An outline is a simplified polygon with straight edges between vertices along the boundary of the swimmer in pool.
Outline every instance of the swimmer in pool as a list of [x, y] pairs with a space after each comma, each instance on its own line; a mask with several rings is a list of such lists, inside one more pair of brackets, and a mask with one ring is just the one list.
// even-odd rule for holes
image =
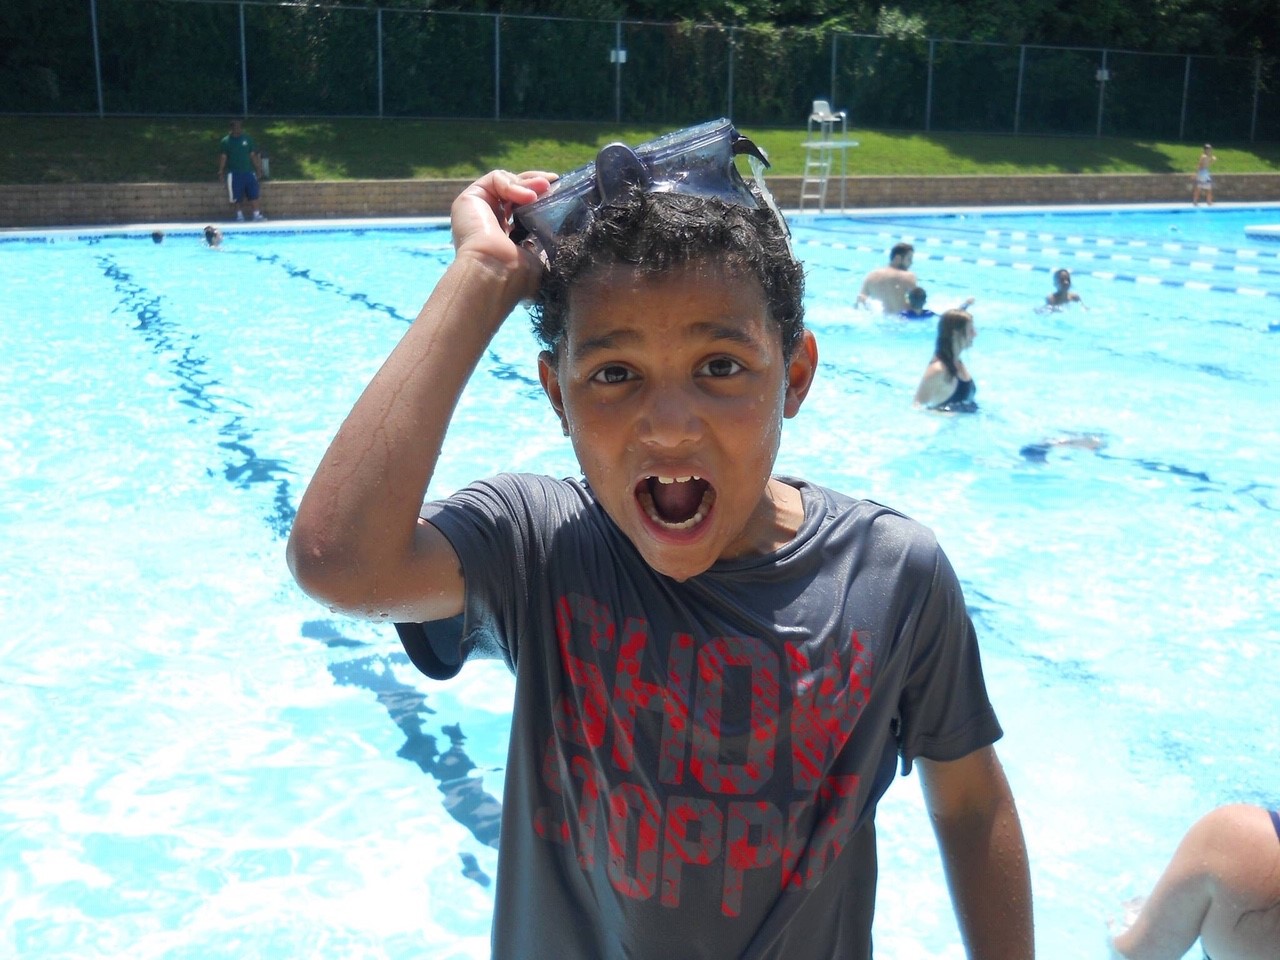
[[[916, 286], [907, 292], [907, 308], [898, 313], [898, 318], [906, 320], [914, 320], [935, 319], [938, 315], [933, 311], [925, 308], [927, 293], [922, 287]], [[975, 302], [973, 297], [969, 297], [955, 309], [966, 310]]]
[[923, 287], [915, 286], [907, 292], [907, 308], [897, 314], [901, 319], [912, 320], [920, 320], [936, 318], [937, 314], [925, 308], [927, 294]]
[[883, 313], [896, 315], [908, 307], [907, 292], [917, 286], [916, 275], [910, 270], [914, 255], [913, 244], [902, 242], [891, 247], [889, 264], [872, 270], [866, 276], [855, 303], [856, 308], [870, 308], [873, 302], [878, 303]]
[[1055, 448], [1075, 448], [1093, 451], [1097, 451], [1105, 447], [1105, 440], [1096, 435], [1089, 434], [1063, 436], [1026, 445], [1020, 449], [1020, 455], [1030, 462], [1042, 463], [1046, 462], [1050, 451]]
[[1126, 960], [1180, 960], [1198, 938], [1206, 958], [1213, 960], [1275, 960], [1280, 957], [1280, 812], [1253, 805], [1237, 804], [1216, 808], [1198, 820], [1187, 832], [1148, 898], [1132, 905], [1138, 908], [1132, 922], [1111, 939], [1111, 957]]
[[1055, 291], [1046, 297], [1044, 309], [1055, 311], [1072, 304], [1077, 304], [1083, 307], [1080, 295], [1071, 289], [1072, 281], [1070, 271], [1065, 268], [1059, 268], [1053, 275]]
[[914, 397], [914, 403], [932, 410], [950, 413], [973, 412], [977, 410], [976, 385], [960, 357], [963, 351], [972, 345], [976, 337], [976, 329], [972, 315], [967, 310], [947, 310], [938, 320], [935, 353], [925, 371]]

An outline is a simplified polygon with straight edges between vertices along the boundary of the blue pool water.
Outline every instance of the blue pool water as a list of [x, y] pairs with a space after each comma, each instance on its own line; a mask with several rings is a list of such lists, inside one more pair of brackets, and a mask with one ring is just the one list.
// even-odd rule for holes
[[[451, 684], [431, 684], [407, 666], [391, 631], [334, 617], [299, 593], [283, 565], [283, 544], [296, 502], [338, 422], [411, 320], [450, 256], [446, 232], [428, 228], [301, 232], [278, 225], [229, 233], [222, 250], [205, 249], [193, 230], [154, 244], [144, 233], [1, 235], [0, 524], [0, 955], [39, 958], [486, 957], [511, 680], [500, 666], [476, 665]], [[794, 217], [796, 252], [808, 262], [808, 315], [821, 349], [821, 375], [799, 418], [788, 422], [778, 468], [893, 505], [933, 527], [961, 576], [981, 638], [989, 686], [1007, 734], [998, 747], [1016, 794], [1032, 860], [1039, 956], [1053, 960], [1104, 957], [1104, 927], [1123, 899], [1148, 890], [1185, 827], [1208, 807], [1235, 800], [1280, 806], [1280, 415], [1280, 244], [1247, 239], [1245, 226], [1280, 222], [1280, 208]], [[575, 473], [572, 454], [537, 387], [532, 336], [518, 314], [500, 332], [464, 396], [432, 493], [502, 469]], [[877, 951], [889, 957], [962, 958], [917, 784], [895, 783], [881, 807]], [[968, 357], [982, 409], [975, 416], [945, 417], [914, 411], [909, 399], [932, 350], [933, 330], [850, 308], [862, 276], [904, 237], [917, 245], [915, 268], [935, 310], [974, 295], [979, 338]], [[1068, 266], [1088, 309], [1036, 314], [1056, 266]], [[1076, 433], [1099, 437], [1104, 447], [1034, 453], [1038, 441]]]

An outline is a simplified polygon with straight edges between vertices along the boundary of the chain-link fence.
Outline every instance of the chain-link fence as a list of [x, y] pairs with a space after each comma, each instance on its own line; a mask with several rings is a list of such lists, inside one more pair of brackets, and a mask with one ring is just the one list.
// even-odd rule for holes
[[1150, 54], [1102, 49], [899, 39], [834, 32], [587, 20], [239, 0], [43, 0], [37, 15], [9, 6], [0, 18], [0, 112], [26, 114], [320, 116], [573, 120], [675, 125], [727, 114], [741, 124], [786, 126], [804, 122], [817, 98], [847, 110], [852, 126], [875, 129], [1108, 136], [1170, 140], [1256, 141], [1280, 139], [1280, 93], [1272, 59]]

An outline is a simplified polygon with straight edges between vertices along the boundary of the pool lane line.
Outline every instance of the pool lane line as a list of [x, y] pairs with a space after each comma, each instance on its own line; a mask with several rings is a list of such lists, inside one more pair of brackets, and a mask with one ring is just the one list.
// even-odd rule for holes
[[984, 235], [989, 237], [1059, 243], [1071, 246], [1086, 246], [1157, 249], [1172, 252], [1180, 252], [1251, 259], [1263, 259], [1280, 260], [1280, 252], [1247, 247], [1235, 247], [1176, 241], [1155, 241], [1136, 238], [1121, 239], [1104, 237], [1093, 237], [1077, 234], [1060, 235], [1038, 231], [1006, 231], [988, 228]]
[[[1280, 298], [1280, 289], [1275, 291], [1257, 288], [1209, 283], [1197, 280], [1177, 280], [1148, 275], [1073, 269], [1073, 274], [1081, 274], [1099, 279], [1135, 283], [1141, 285], [1154, 285], [1201, 291], [1228, 293], [1257, 298], [1273, 297]], [[1017, 261], [1003, 261], [988, 257], [964, 257], [952, 254], [938, 255], [916, 248], [916, 262], [931, 260], [952, 264], [967, 264], [985, 267], [1004, 267], [1026, 272], [1049, 271], [1053, 269], [1040, 264]], [[860, 253], [883, 253], [879, 249], [868, 246], [843, 243], [834, 243], [818, 240], [804, 240], [797, 246], [816, 246], [847, 250]], [[1188, 263], [1170, 261], [1170, 266], [1192, 266]], [[1021, 252], [999, 249], [995, 252]], [[1280, 274], [1280, 271], [1265, 271], [1269, 274]], [[1048, 253], [1052, 251], [1027, 251]]]
[[[1181, 267], [1198, 271], [1215, 271], [1239, 273], [1254, 276], [1280, 276], [1280, 262], [1273, 267], [1224, 261], [1220, 262], [1178, 259], [1157, 255], [1139, 256], [1123, 252], [1104, 253], [1081, 249], [1075, 249], [1047, 246], [1038, 248], [1026, 245], [1000, 245], [984, 242], [976, 245], [978, 250], [1040, 255], [1059, 259], [1066, 258], [1082, 261], [1109, 260], [1138, 263], [1145, 262], [1161, 268]], [[967, 248], [973, 245], [964, 241], [950, 241], [949, 246]], [[924, 247], [945, 245], [931, 239]]]
[[196, 354], [193, 346], [199, 335], [180, 336], [181, 326], [163, 315], [163, 298], [135, 280], [110, 254], [97, 254], [95, 258], [107, 280], [113, 283], [120, 300], [112, 313], [122, 309], [137, 320], [135, 328], [152, 347], [153, 352], [167, 363], [178, 380], [177, 391], [187, 394], [179, 398], [179, 403], [194, 408], [202, 419], [213, 420], [217, 414], [229, 418], [216, 429], [222, 438], [217, 447], [240, 456], [242, 461], [223, 460], [223, 477], [241, 490], [252, 490], [254, 484], [272, 484], [276, 487], [272, 499], [273, 511], [265, 517], [268, 525], [280, 540], [288, 536], [295, 513], [289, 478], [296, 475], [284, 461], [260, 456], [250, 444], [255, 431], [244, 426], [244, 414], [225, 409], [232, 404], [247, 408], [242, 402], [229, 397], [218, 398], [209, 390], [221, 382], [208, 374], [209, 357]]
[[[1248, 247], [1233, 247], [1210, 244], [1137, 238], [1117, 238], [1076, 234], [1058, 234], [1042, 231], [1015, 231], [990, 228], [983, 231], [981, 235], [990, 238], [1060, 244], [1072, 247], [1096, 246], [1102, 248], [1136, 249], [1252, 259], [1280, 260], [1280, 252]], [[928, 238], [922, 241], [929, 244], [948, 243], [959, 246], [970, 245], [975, 241], [959, 237], [955, 238]], [[890, 239], [899, 235], [885, 232], [875, 234], [880, 238]], [[960, 231], [967, 236], [976, 236], [978, 231]], [[912, 243], [914, 238], [909, 236], [901, 239]]]
[[[853, 232], [860, 236], [873, 236], [886, 242], [885, 252], [894, 243], [901, 241], [911, 243], [917, 242], [966, 244], [973, 243], [976, 237], [1007, 237], [1011, 239], [1063, 243], [1071, 246], [1130, 247], [1213, 255], [1231, 256], [1246, 259], [1280, 260], [1280, 250], [1249, 247], [1235, 247], [1177, 241], [1155, 240], [1139, 237], [1094, 237], [1081, 233], [1058, 234], [1039, 230], [1016, 231], [993, 228], [970, 229], [934, 224], [928, 228], [934, 233], [947, 235], [940, 238], [931, 238], [921, 241], [918, 234], [877, 230], [873, 233], [868, 230], [856, 230], [856, 223]], [[846, 235], [852, 231], [845, 229], [818, 231]], [[905, 222], [900, 225], [905, 229], [919, 226], [911, 222]], [[805, 224], [804, 229], [815, 230], [813, 225]]]
[[[1137, 257], [1123, 252], [1111, 253], [1097, 253], [1086, 250], [1066, 250], [1056, 247], [1035, 247], [1019, 245], [998, 245], [992, 242], [973, 243], [968, 241], [930, 237], [919, 241], [922, 246], [915, 250], [918, 257], [923, 258], [929, 256], [929, 247], [974, 248], [983, 252], [1002, 252], [1014, 254], [1034, 254], [1058, 259], [1071, 258], [1082, 261], [1111, 260], [1126, 262], [1146, 262], [1161, 268], [1183, 267], [1191, 270], [1232, 272], [1255, 276], [1280, 276], [1280, 262], [1274, 268], [1256, 266], [1252, 264], [1216, 263], [1198, 260], [1178, 260], [1161, 256]], [[854, 247], [839, 243], [827, 243], [823, 241], [801, 241], [807, 244], [864, 251], [873, 249], [861, 245]]]

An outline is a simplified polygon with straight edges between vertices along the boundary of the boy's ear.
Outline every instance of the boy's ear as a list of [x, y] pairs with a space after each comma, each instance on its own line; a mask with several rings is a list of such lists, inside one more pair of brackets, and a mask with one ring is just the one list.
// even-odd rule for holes
[[560, 420], [564, 434], [568, 436], [569, 432], [564, 410], [563, 398], [555, 359], [551, 352], [543, 350], [539, 355], [538, 364], [540, 383], [552, 406]]
[[796, 416], [813, 382], [817, 370], [818, 358], [816, 339], [811, 331], [806, 329], [803, 333], [801, 341], [797, 344], [788, 365], [784, 410], [784, 417], [791, 418]]

